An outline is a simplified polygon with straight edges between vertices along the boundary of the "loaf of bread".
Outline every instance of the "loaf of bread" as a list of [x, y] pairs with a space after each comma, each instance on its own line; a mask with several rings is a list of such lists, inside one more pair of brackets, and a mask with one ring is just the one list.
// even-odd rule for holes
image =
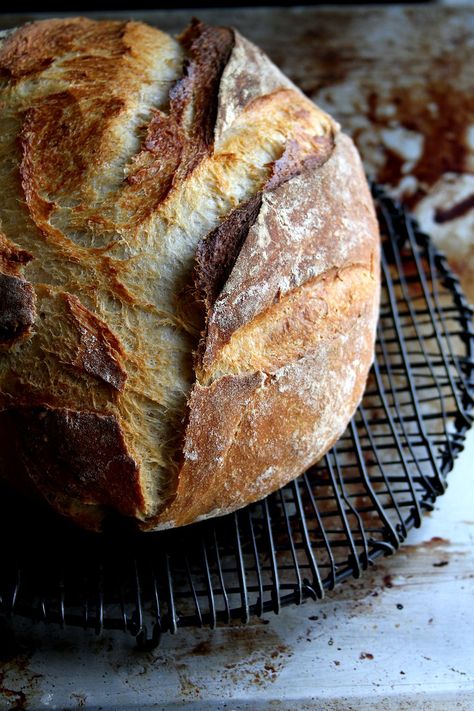
[[194, 22], [177, 39], [139, 22], [94, 21], [76, 18], [40, 21], [3, 34], [0, 41], [1, 119], [0, 142], [0, 476], [26, 495], [40, 496], [58, 511], [90, 529], [100, 529], [109, 511], [136, 519], [144, 530], [175, 527], [235, 510], [276, 490], [320, 458], [341, 435], [361, 398], [372, 359], [379, 298], [379, 236], [372, 202], [357, 152], [332, 119], [310, 102], [259, 50], [233, 30]]

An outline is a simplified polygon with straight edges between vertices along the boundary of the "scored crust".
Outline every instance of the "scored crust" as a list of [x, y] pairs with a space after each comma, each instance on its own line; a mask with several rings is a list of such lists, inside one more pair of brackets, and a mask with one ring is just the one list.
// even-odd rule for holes
[[[260, 498], [285, 484], [321, 458], [342, 434], [362, 396], [373, 353], [379, 301], [379, 241], [373, 209], [364, 178], [355, 148], [347, 137], [338, 136], [333, 154], [320, 170], [283, 184], [275, 193], [264, 197], [259, 216], [249, 233], [232, 272], [209, 315], [206, 345], [197, 373], [198, 381], [192, 389], [176, 498], [149, 525], [156, 528], [177, 526], [231, 511]], [[320, 218], [308, 231], [303, 220], [316, 206]]]
[[322, 456], [343, 431], [361, 398], [372, 356], [379, 295], [379, 237], [371, 198], [356, 149], [333, 120], [307, 100], [261, 51], [231, 29], [209, 27], [195, 20], [177, 40], [138, 22], [100, 22], [77, 18], [36, 22], [6, 35], [0, 45], [1, 119], [0, 178], [3, 194], [0, 215], [0, 476], [26, 493], [36, 492], [60, 512], [89, 528], [99, 528], [109, 510], [138, 519], [144, 531], [171, 527], [234, 510], [280, 487]]

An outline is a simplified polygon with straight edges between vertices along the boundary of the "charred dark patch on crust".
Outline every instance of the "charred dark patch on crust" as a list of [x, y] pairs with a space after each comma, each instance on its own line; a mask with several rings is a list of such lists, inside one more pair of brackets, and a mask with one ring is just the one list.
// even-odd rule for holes
[[36, 318], [35, 295], [32, 285], [21, 277], [22, 268], [33, 258], [31, 254], [15, 245], [0, 231], [0, 350], [7, 348], [26, 336], [30, 331]]
[[104, 322], [103, 322], [80, 303], [79, 299], [69, 294], [64, 294], [64, 298], [77, 328], [79, 336], [79, 346], [73, 365], [102, 380], [119, 391], [123, 391], [127, 375], [125, 371], [120, 364], [119, 360], [123, 355], [121, 344]]
[[209, 308], [213, 305], [231, 272], [244, 241], [259, 212], [262, 200], [262, 195], [258, 194], [231, 212], [225, 220], [203, 240], [198, 245], [196, 256], [196, 271], [195, 281], [198, 298]]
[[195, 354], [195, 367], [199, 367], [205, 352], [209, 315], [233, 268], [250, 229], [257, 218], [262, 204], [262, 193], [259, 193], [234, 210], [223, 220], [219, 226], [199, 242], [197, 249], [194, 276], [194, 290], [195, 298], [200, 307], [201, 325], [200, 329], [201, 335]]
[[[50, 500], [65, 494], [83, 504], [94, 504], [110, 507], [125, 515], [135, 515], [144, 505], [139, 482], [139, 466], [127, 451], [122, 431], [114, 416], [92, 412], [42, 406], [12, 406], [0, 412], [0, 431], [10, 432], [17, 444], [15, 456], [19, 461], [18, 467], [25, 471], [41, 493]], [[14, 479], [14, 473], [6, 472], [8, 479]]]
[[0, 273], [0, 347], [9, 347], [28, 334], [35, 321], [36, 315], [34, 290], [30, 283], [16, 276], [9, 274]]

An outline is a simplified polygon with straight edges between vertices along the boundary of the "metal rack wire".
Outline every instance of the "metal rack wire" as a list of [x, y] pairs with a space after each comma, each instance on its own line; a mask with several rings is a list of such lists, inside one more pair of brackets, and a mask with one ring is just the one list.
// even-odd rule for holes
[[246, 623], [251, 617], [311, 598], [316, 599], [350, 576], [359, 577], [372, 561], [397, 550], [412, 526], [420, 526], [422, 517], [446, 487], [446, 477], [463, 445], [465, 433], [471, 425], [474, 389], [474, 347], [473, 314], [445, 260], [404, 210], [374, 185], [373, 190], [383, 236], [382, 299], [375, 360], [363, 401], [344, 435], [318, 465], [267, 499], [226, 517], [159, 534], [141, 534], [118, 527], [100, 536], [83, 532], [51, 515], [16, 505], [11, 494], [2, 491], [0, 528], [5, 558], [0, 574], [0, 613], [93, 629], [121, 629], [134, 635], [141, 646], [155, 645], [164, 631], [176, 632], [179, 627], [225, 624], [236, 618]]

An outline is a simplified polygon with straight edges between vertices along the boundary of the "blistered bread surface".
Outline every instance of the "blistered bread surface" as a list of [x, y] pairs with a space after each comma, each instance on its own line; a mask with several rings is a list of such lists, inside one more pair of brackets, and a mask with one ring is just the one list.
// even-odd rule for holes
[[57, 510], [94, 529], [110, 510], [139, 519], [144, 529], [177, 526], [237, 508], [281, 486], [322, 455], [344, 429], [360, 399], [372, 357], [379, 288], [379, 244], [372, 204], [356, 150], [331, 119], [304, 97], [259, 50], [229, 28], [210, 27], [195, 21], [176, 39], [139, 22], [99, 22], [81, 18], [36, 22], [2, 35], [0, 50], [0, 445], [0, 474], [16, 485], [40, 494]]

